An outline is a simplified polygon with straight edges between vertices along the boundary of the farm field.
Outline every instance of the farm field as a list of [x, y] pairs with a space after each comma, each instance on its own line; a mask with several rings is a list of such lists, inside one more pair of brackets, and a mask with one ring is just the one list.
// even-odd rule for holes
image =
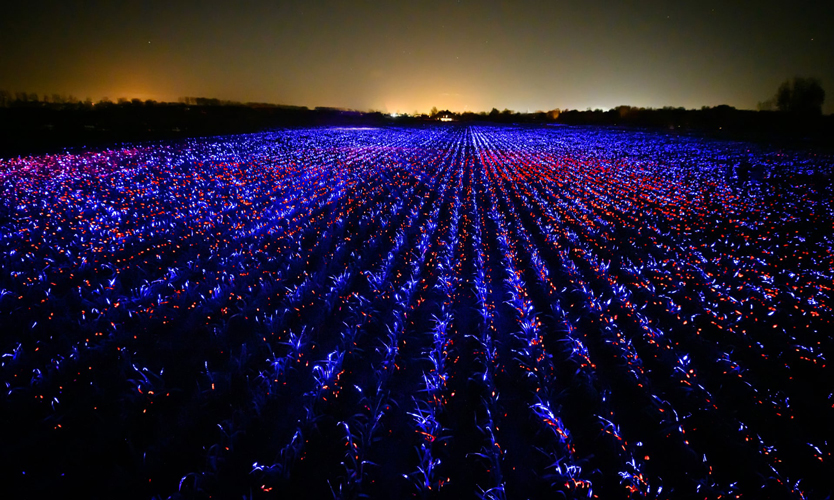
[[833, 172], [834, 157], [649, 132], [573, 127], [440, 126], [300, 129], [0, 160], [0, 464], [11, 499], [83, 491], [86, 498], [602, 498], [827, 498], [833, 493], [834, 379], [829, 361], [834, 345], [834, 195], [819, 177]]

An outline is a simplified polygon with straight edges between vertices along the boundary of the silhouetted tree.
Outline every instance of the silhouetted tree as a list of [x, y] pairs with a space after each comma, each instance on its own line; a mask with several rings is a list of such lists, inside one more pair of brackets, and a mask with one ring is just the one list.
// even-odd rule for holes
[[820, 115], [825, 98], [825, 92], [817, 78], [808, 78], [796, 77], [792, 80], [787, 80], [781, 84], [774, 98], [777, 107], [780, 111], [808, 115]]
[[[775, 97], [757, 103], [757, 111], [773, 111], [775, 108]], [[703, 107], [708, 109], [708, 106]]]

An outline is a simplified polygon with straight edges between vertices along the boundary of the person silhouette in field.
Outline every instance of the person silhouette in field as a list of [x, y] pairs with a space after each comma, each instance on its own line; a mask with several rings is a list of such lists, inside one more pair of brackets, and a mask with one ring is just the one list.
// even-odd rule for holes
[[752, 167], [749, 161], [743, 159], [739, 165], [737, 173], [737, 177], [739, 182], [743, 185], [749, 180], [750, 174]]
[[752, 166], [748, 159], [744, 159], [739, 162], [733, 170], [735, 176], [735, 181], [732, 185], [734, 194], [738, 194], [740, 190], [743, 192], [750, 177]]

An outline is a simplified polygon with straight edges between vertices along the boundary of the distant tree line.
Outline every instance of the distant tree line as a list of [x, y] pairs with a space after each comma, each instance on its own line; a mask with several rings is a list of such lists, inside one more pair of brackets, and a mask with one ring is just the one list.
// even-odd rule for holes
[[822, 110], [825, 99], [825, 92], [819, 80], [815, 78], [796, 77], [782, 83], [772, 98], [759, 104], [758, 111], [740, 110], [727, 105], [704, 107], [698, 110], [668, 107], [657, 109], [622, 106], [609, 110], [564, 111], [559, 116], [557, 122], [569, 124], [627, 126], [665, 128], [670, 130], [701, 133], [720, 138], [777, 143], [793, 146], [819, 146], [834, 149], [834, 115], [824, 116]]
[[377, 111], [367, 112], [325, 107], [310, 108], [264, 103], [247, 103], [202, 97], [183, 97], [174, 102], [119, 98], [114, 102], [106, 97], [94, 103], [90, 98], [80, 100], [71, 95], [55, 94], [40, 96], [36, 93], [0, 91], [0, 156], [33, 153], [73, 146], [250, 132], [282, 126], [427, 124], [450, 121], [532, 125], [558, 124], [645, 127], [706, 134], [721, 138], [776, 142], [784, 141], [800, 145], [819, 145], [834, 148], [834, 116], [822, 116], [825, 93], [818, 79], [797, 77], [781, 84], [772, 98], [759, 104], [759, 111], [739, 110], [727, 105], [704, 107], [698, 110], [668, 107], [658, 109], [622, 106], [607, 110], [559, 110], [519, 112], [508, 109], [459, 113], [434, 107], [427, 113], [389, 115]]
[[480, 112], [466, 112], [458, 113], [447, 110], [439, 110], [434, 106], [428, 115], [419, 115], [421, 119], [441, 120], [445, 118], [457, 121], [478, 122], [509, 123], [543, 123], [554, 122], [559, 115], [560, 110], [556, 109], [549, 111], [519, 112], [509, 109], [499, 110], [495, 108], [488, 112], [484, 111]]
[[469, 112], [459, 113], [433, 108], [428, 115], [422, 115], [417, 119], [432, 121], [444, 119], [466, 122], [480, 121], [497, 123], [591, 125], [657, 128], [679, 132], [698, 133], [720, 138], [777, 143], [796, 146], [819, 146], [834, 148], [834, 116], [822, 116], [822, 108], [825, 98], [825, 93], [818, 79], [797, 77], [781, 84], [773, 98], [759, 104], [759, 111], [739, 110], [729, 105], [705, 106], [700, 109], [687, 109], [679, 107], [647, 108], [623, 105], [607, 110], [598, 109], [537, 111], [532, 113], [521, 113], [506, 109], [500, 111], [494, 108], [489, 112], [473, 113]]
[[6, 90], [0, 90], [0, 108], [19, 107], [68, 108], [103, 106], [197, 106], [206, 107], [210, 106], [255, 107], [303, 108], [298, 106], [291, 106], [254, 102], [244, 102], [203, 97], [180, 97], [177, 102], [169, 102], [122, 97], [117, 98], [115, 102], [108, 97], [104, 97], [97, 102], [88, 97], [82, 101], [73, 95], [57, 94], [39, 94], [20, 91], [13, 92]]
[[81, 101], [70, 96], [44, 99], [32, 93], [0, 91], [0, 158], [14, 155], [47, 153], [73, 147], [108, 146], [117, 143], [254, 132], [275, 127], [331, 125], [382, 125], [388, 120], [380, 113], [369, 113], [333, 108], [309, 108], [261, 103], [241, 103], [208, 98], [182, 98], [177, 102], [166, 102], [121, 98], [114, 102], [106, 98], [94, 103], [89, 99]]
[[60, 109], [89, 108], [96, 106], [111, 106], [115, 105], [148, 106], [160, 104], [165, 105], [172, 103], [159, 103], [153, 100], [129, 99], [124, 97], [118, 98], [114, 104], [107, 96], [96, 102], [88, 97], [83, 100], [79, 99], [72, 95], [56, 94], [46, 94], [40, 95], [36, 93], [20, 92], [12, 92], [5, 90], [0, 90], [0, 108], [14, 108], [14, 107]]
[[411, 121], [434, 122], [444, 118], [462, 122], [486, 122], [502, 124], [538, 124], [630, 127], [661, 129], [678, 133], [697, 133], [717, 138], [763, 142], [799, 147], [814, 146], [834, 148], [834, 115], [824, 116], [820, 113], [740, 110], [727, 105], [689, 109], [679, 107], [647, 108], [622, 105], [608, 110], [595, 109], [579, 110], [554, 110], [546, 112], [520, 113], [509, 110], [499, 111], [495, 109], [488, 113], [458, 113], [443, 111], [419, 117]]

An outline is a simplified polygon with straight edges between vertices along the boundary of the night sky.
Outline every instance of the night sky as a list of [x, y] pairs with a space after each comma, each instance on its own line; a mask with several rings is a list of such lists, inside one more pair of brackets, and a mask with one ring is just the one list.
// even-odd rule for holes
[[700, 107], [727, 104], [748, 110], [772, 96], [780, 83], [791, 76], [818, 76], [828, 94], [823, 111], [834, 111], [834, 1], [668, 1], [576, 2], [540, 1], [489, 2], [469, 0], [435, 1], [307, 1], [12, 2], [3, 5], [0, 23], [0, 89], [116, 100], [120, 97], [166, 100], [187, 96], [398, 112], [428, 111], [432, 106], [456, 111], [500, 109], [529, 110], [608, 108], [619, 105]]

